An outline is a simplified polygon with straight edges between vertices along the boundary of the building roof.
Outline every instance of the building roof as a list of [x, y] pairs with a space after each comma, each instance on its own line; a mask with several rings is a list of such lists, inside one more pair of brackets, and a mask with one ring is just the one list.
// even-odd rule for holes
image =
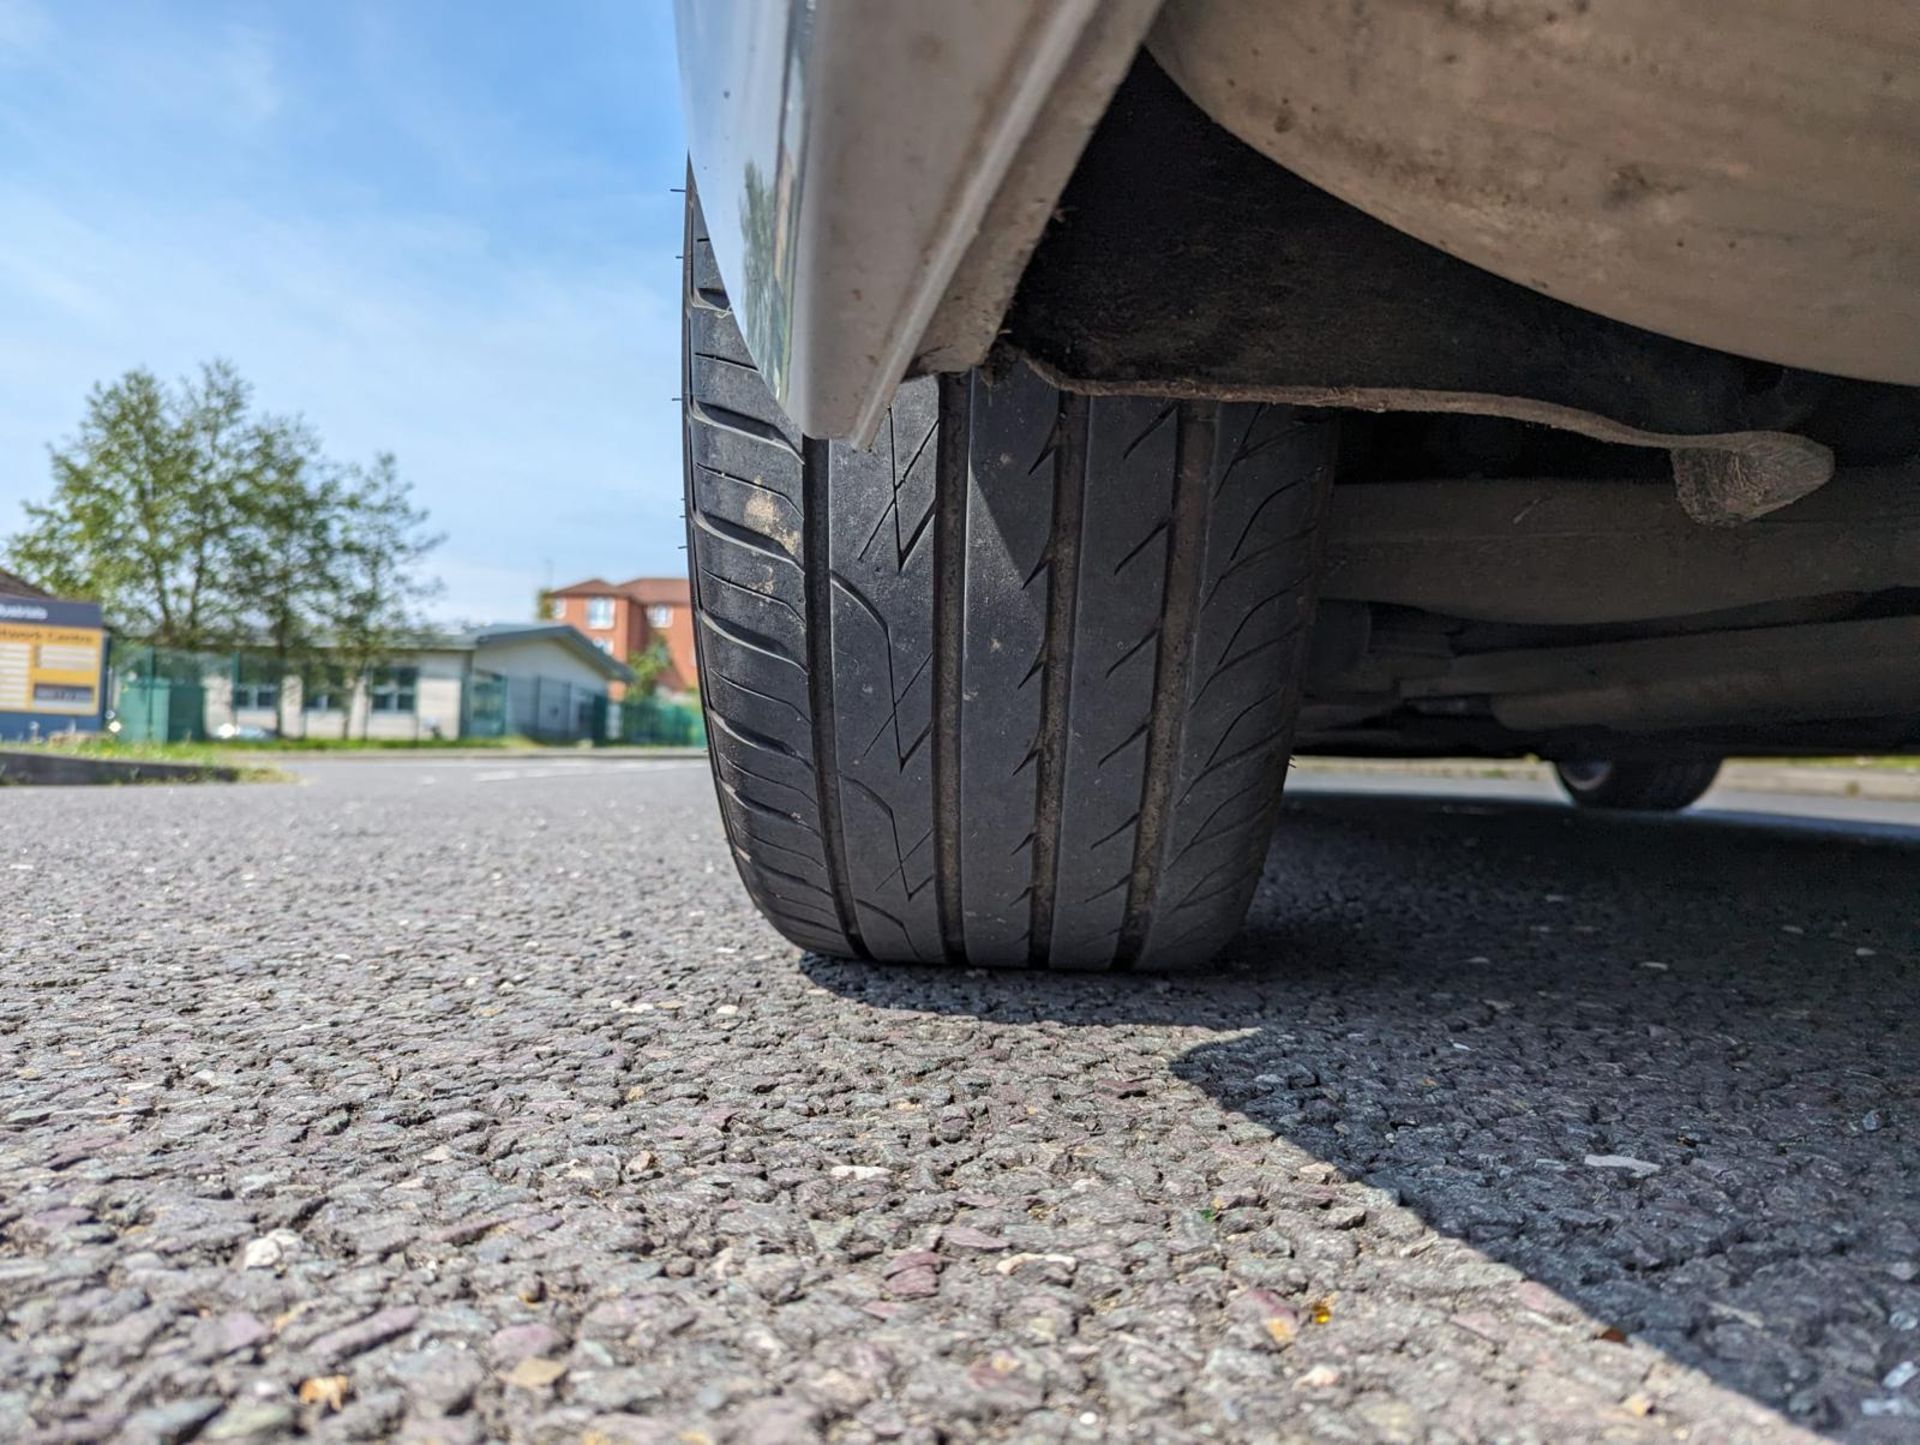
[[618, 585], [618, 590], [642, 604], [668, 604], [686, 606], [691, 605], [691, 587], [687, 577], [636, 577]]
[[691, 587], [686, 577], [636, 577], [620, 583], [611, 583], [601, 578], [595, 577], [567, 586], [550, 589], [550, 596], [624, 596], [642, 605], [658, 604], [687, 606], [691, 605]]
[[[458, 630], [413, 632], [397, 639], [396, 653], [423, 652], [482, 652], [491, 644], [545, 639], [554, 641], [572, 651], [611, 681], [630, 682], [633, 674], [625, 664], [604, 652], [570, 624], [555, 622], [510, 622], [475, 626]], [[322, 649], [331, 645], [327, 639], [321, 639]]]
[[595, 646], [583, 633], [566, 623], [512, 622], [483, 626], [454, 641], [456, 646], [464, 645], [478, 652], [484, 650], [488, 644], [546, 639], [560, 642], [592, 665], [611, 681], [632, 682], [632, 672], [626, 665]]
[[4, 570], [0, 570], [0, 595], [41, 599], [51, 599], [51, 594]]

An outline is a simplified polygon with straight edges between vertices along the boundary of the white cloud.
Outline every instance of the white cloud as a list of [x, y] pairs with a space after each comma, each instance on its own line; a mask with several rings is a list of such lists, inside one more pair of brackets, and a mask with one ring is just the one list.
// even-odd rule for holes
[[[303, 412], [344, 459], [392, 449], [448, 539], [438, 566], [450, 585], [439, 610], [464, 617], [519, 616], [544, 556], [560, 572], [679, 570], [677, 329], [671, 254], [622, 255], [563, 277], [491, 256], [485, 234], [430, 218], [292, 222], [237, 208], [167, 217], [81, 216], [0, 186], [0, 316], [10, 343], [0, 354], [0, 504], [39, 494], [45, 486], [44, 444], [70, 433], [89, 385], [136, 364], [173, 377], [216, 355], [230, 357], [255, 384], [263, 407]], [[558, 520], [570, 545], [553, 543]]]
[[[338, 458], [356, 460], [390, 449], [448, 540], [434, 562], [448, 589], [437, 610], [455, 618], [523, 617], [548, 565], [556, 576], [680, 571], [678, 246], [677, 159], [656, 177], [598, 133], [495, 102], [429, 30], [390, 33], [400, 13], [375, 4], [344, 11], [349, 42], [316, 57], [312, 35], [258, 10], [259, 25], [225, 25], [164, 10], [44, 9], [28, 0], [0, 0], [0, 73], [20, 81], [0, 96], [0, 309], [0, 536], [19, 523], [18, 503], [47, 492], [46, 445], [72, 433], [90, 386], [139, 365], [171, 379], [216, 356], [232, 358], [267, 409], [303, 412]], [[674, 136], [652, 135], [645, 144], [676, 156]]]

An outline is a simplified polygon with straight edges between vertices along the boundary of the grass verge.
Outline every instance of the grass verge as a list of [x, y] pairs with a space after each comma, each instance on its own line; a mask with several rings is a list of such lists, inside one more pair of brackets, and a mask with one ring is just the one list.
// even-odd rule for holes
[[242, 781], [287, 781], [291, 775], [271, 766], [248, 763], [234, 756], [232, 750], [224, 745], [201, 743], [122, 742], [107, 736], [86, 735], [71, 739], [60, 738], [44, 741], [33, 746], [72, 755], [135, 762], [158, 762], [200, 767], [233, 769]]

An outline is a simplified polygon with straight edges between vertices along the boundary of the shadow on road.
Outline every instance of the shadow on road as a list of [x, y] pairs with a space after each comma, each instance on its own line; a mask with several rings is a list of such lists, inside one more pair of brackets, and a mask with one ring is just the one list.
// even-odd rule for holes
[[1899, 1361], [1920, 1355], [1920, 949], [1920, 839], [1881, 829], [1807, 831], [1752, 819], [1603, 817], [1544, 805], [1315, 794], [1290, 800], [1245, 935], [1208, 973], [1098, 977], [884, 968], [810, 957], [805, 968], [819, 984], [874, 1005], [1097, 1026], [1152, 1024], [1230, 1031], [1177, 1057], [1171, 1071], [1213, 1099], [1399, 1199], [1434, 1225], [1541, 1281], [1588, 1312], [1816, 1429], [1837, 1426]]

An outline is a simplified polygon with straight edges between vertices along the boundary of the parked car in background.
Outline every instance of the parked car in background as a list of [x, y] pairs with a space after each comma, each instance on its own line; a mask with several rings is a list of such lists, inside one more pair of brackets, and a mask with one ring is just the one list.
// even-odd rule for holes
[[1236, 931], [1264, 863], [1290, 753], [1543, 755], [1583, 806], [1683, 808], [1730, 750], [1875, 752], [1920, 742], [1920, 55], [1909, 6], [1876, 0], [1837, 11], [1809, 0], [1353, 6], [1333, 0], [988, 0], [964, 6], [878, 0], [680, 0], [679, 39], [691, 154], [684, 267], [687, 505], [704, 704], [723, 813], [744, 882], [767, 917], [801, 946], [881, 959], [1104, 968], [1202, 959]]

